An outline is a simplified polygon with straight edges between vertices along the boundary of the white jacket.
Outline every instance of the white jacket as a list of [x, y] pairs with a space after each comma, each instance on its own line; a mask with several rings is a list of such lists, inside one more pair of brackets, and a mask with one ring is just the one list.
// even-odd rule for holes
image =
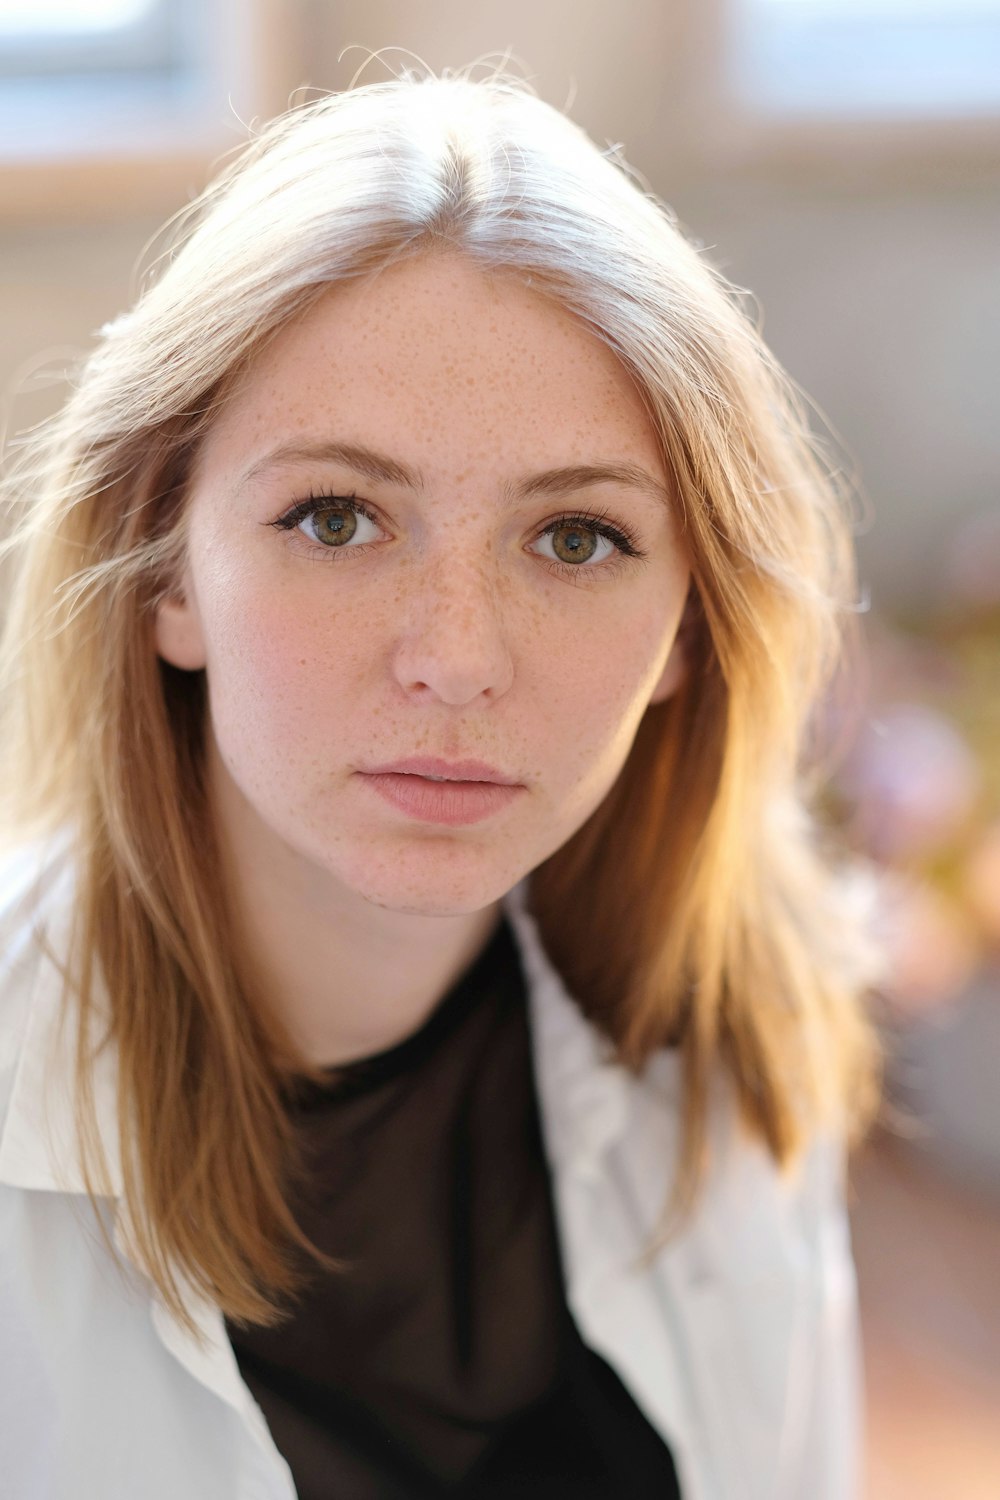
[[[817, 1139], [794, 1181], [782, 1179], [765, 1149], [735, 1130], [731, 1086], [719, 1075], [712, 1113], [714, 1165], [696, 1217], [645, 1269], [636, 1264], [664, 1201], [677, 1151], [678, 1059], [673, 1051], [660, 1054], [640, 1082], [605, 1058], [606, 1048], [562, 986], [539, 943], [521, 883], [504, 901], [527, 973], [540, 1106], [572, 1311], [584, 1340], [612, 1365], [673, 1452], [684, 1500], [857, 1500], [862, 1386], [855, 1278], [844, 1198], [844, 1152], [838, 1140]], [[55, 1032], [61, 980], [54, 962], [66, 943], [73, 891], [67, 867], [25, 852], [0, 866], [0, 1495], [5, 1500], [293, 1500], [294, 1484], [236, 1364], [218, 1308], [190, 1299], [207, 1344], [200, 1348], [167, 1313], [147, 1279], [131, 1265], [123, 1275], [103, 1247], [76, 1161], [69, 1041]], [[95, 1069], [95, 1101], [110, 1160], [117, 1163], [114, 1060], [105, 1052]], [[100, 1207], [121, 1242], [119, 1200], [109, 1198]], [[43, 925], [50, 952], [37, 939]]]

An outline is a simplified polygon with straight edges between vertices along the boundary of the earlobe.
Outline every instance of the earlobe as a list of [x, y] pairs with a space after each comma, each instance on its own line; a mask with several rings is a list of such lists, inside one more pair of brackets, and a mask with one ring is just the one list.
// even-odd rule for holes
[[688, 671], [688, 659], [680, 633], [675, 639], [662, 674], [650, 698], [650, 703], [662, 703], [672, 696], [684, 682]]
[[696, 630], [699, 611], [698, 597], [692, 587], [689, 591], [681, 619], [667, 661], [650, 699], [650, 703], [661, 703], [670, 698], [683, 684], [689, 672], [691, 656], [691, 643]]
[[205, 668], [206, 660], [201, 624], [194, 606], [183, 596], [162, 599], [156, 609], [155, 624], [155, 643], [158, 656], [179, 669], [193, 671]]

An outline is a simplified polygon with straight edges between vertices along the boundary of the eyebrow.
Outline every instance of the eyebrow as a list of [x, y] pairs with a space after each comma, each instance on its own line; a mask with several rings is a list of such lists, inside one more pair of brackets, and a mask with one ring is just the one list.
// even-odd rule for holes
[[[374, 482], [392, 484], [420, 492], [426, 487], [420, 471], [362, 445], [334, 442], [287, 444], [267, 453], [245, 470], [238, 481], [238, 489], [267, 471], [313, 462], [340, 464]], [[504, 509], [537, 495], [563, 495], [600, 484], [611, 483], [645, 492], [666, 506], [672, 506], [673, 500], [668, 488], [645, 468], [629, 462], [607, 462], [571, 465], [548, 469], [503, 486], [501, 502]]]

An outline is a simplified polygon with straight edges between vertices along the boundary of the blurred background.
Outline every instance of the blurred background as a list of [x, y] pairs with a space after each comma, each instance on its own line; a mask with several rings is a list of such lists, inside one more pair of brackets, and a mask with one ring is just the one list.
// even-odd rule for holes
[[0, 376], [8, 435], [42, 419], [62, 398], [66, 371], [99, 327], [130, 302], [155, 229], [206, 183], [217, 160], [302, 88], [337, 89], [411, 65], [508, 64], [606, 146], [618, 145], [717, 267], [756, 296], [767, 339], [832, 430], [829, 451], [859, 479], [858, 543], [867, 653], [830, 709], [831, 731], [844, 749], [830, 794], [830, 813], [885, 874], [883, 919], [892, 972], [874, 1003], [889, 1053], [886, 1119], [853, 1163], [850, 1205], [863, 1308], [868, 1405], [867, 1500], [997, 1500], [1000, 1490], [1000, 663], [1000, 0], [496, 0], [75, 0], [0, 0]]

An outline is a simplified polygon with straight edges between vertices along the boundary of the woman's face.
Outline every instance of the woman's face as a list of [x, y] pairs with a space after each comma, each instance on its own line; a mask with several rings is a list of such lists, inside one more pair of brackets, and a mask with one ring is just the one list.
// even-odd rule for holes
[[[507, 275], [489, 277], [452, 251], [403, 262], [371, 280], [335, 288], [271, 344], [239, 384], [203, 446], [190, 491], [184, 592], [159, 607], [157, 651], [176, 666], [208, 672], [211, 778], [217, 805], [242, 851], [390, 908], [439, 915], [476, 911], [495, 901], [578, 830], [616, 781], [648, 704], [669, 695], [684, 670], [674, 643], [690, 577], [657, 445], [635, 388], [619, 362], [580, 322]], [[471, 787], [438, 794], [414, 775], [376, 781], [371, 769], [414, 756], [485, 762], [516, 788], [493, 795]], [[447, 806], [409, 805], [417, 792]]]

